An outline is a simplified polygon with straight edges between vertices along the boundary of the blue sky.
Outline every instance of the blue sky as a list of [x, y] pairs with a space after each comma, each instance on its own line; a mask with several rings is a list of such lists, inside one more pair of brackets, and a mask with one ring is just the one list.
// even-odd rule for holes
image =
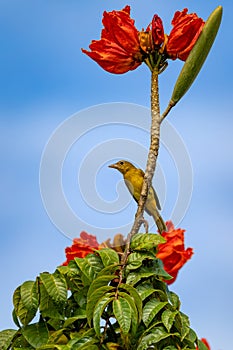
[[[231, 32], [233, 4], [228, 0], [206, 2], [200, 1], [151, 1], [106, 1], [42, 0], [26, 1], [0, 0], [0, 40], [1, 44], [0, 65], [1, 188], [0, 309], [0, 329], [11, 328], [12, 295], [15, 288], [25, 280], [35, 279], [36, 275], [43, 271], [52, 271], [65, 259], [64, 248], [72, 242], [50, 221], [41, 198], [39, 182], [40, 164], [43, 151], [53, 132], [72, 115], [77, 115], [84, 130], [88, 127], [83, 110], [98, 105], [115, 102], [136, 104], [145, 108], [149, 107], [150, 74], [145, 65], [125, 75], [112, 75], [102, 70], [97, 64], [81, 53], [81, 47], [87, 48], [92, 39], [98, 39], [100, 35], [102, 14], [104, 10], [120, 9], [127, 4], [131, 5], [137, 28], [146, 27], [155, 12], [162, 17], [166, 32], [170, 32], [170, 22], [175, 11], [188, 7], [190, 12], [196, 12], [205, 20], [216, 6], [223, 5], [224, 13], [221, 28], [208, 59], [191, 89], [169, 115], [168, 120], [180, 135], [190, 156], [193, 173], [193, 191], [190, 205], [187, 212], [179, 226], [185, 228], [187, 245], [195, 249], [195, 256], [183, 269], [171, 289], [180, 295], [184, 312], [188, 314], [193, 327], [201, 337], [206, 337], [214, 350], [230, 350], [232, 326], [232, 268], [233, 264], [232, 245], [232, 205], [233, 189], [232, 138], [233, 122], [231, 117], [232, 83], [232, 57]], [[91, 219], [91, 225], [99, 226], [102, 221], [105, 228], [112, 224], [106, 212], [106, 222], [103, 213], [89, 214], [89, 208], [78, 207], [82, 193], [77, 189], [77, 171], [89, 154], [99, 150], [99, 155], [108, 154], [109, 159], [103, 158], [95, 178], [79, 178], [83, 191], [94, 185], [90, 181], [96, 181], [97, 192], [110, 206], [117, 196], [116, 183], [120, 182], [120, 174], [107, 169], [107, 161], [118, 157], [114, 139], [128, 140], [138, 148], [133, 161], [140, 164], [141, 159], [137, 159], [139, 152], [148, 146], [147, 132], [135, 130], [132, 122], [130, 127], [119, 125], [113, 130], [110, 125], [86, 134], [85, 138], [71, 147], [64, 163], [63, 185], [67, 200], [74, 211], [82, 213], [85, 222]], [[161, 151], [159, 162], [161, 173], [158, 182], [167, 189], [163, 214], [165, 218], [170, 218], [171, 207], [170, 198], [174, 200], [178, 182], [176, 165], [166, 156], [165, 147]], [[161, 107], [165, 108], [182, 64], [181, 62], [171, 62], [160, 78]], [[112, 215], [112, 223], [123, 222], [134, 212], [135, 204], [129, 201], [128, 193], [120, 186], [120, 195], [127, 208]], [[109, 123], [116, 121], [115, 112], [104, 108], [102, 115], [95, 114], [93, 120], [101, 125], [102, 120], [109, 111]], [[113, 141], [110, 148], [104, 143]], [[145, 116], [145, 129], [149, 121]], [[84, 228], [77, 227], [77, 233]], [[163, 198], [163, 191], [158, 190]]]

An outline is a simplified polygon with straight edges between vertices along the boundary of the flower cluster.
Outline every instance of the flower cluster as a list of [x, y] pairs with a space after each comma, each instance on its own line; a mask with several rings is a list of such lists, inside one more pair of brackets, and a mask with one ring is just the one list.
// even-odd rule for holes
[[80, 238], [77, 238], [73, 239], [73, 243], [71, 247], [67, 247], [65, 250], [66, 257], [66, 261], [63, 263], [63, 267], [64, 266], [68, 265], [69, 261], [73, 260], [76, 257], [83, 258], [87, 255], [94, 252], [98, 247], [99, 246], [95, 236], [89, 234], [84, 231], [83, 230], [80, 234]]
[[138, 31], [134, 24], [134, 20], [130, 16], [130, 6], [127, 6], [119, 11], [104, 12], [102, 22], [104, 27], [102, 31], [100, 40], [93, 40], [89, 46], [90, 51], [82, 49], [82, 51], [99, 64], [102, 68], [111, 73], [120, 74], [135, 69], [144, 61], [151, 69], [156, 65], [161, 69], [165, 66], [165, 62], [169, 58], [174, 60], [178, 58], [185, 61], [198, 38], [204, 25], [204, 21], [194, 13], [188, 14], [188, 8], [176, 12], [171, 23], [173, 27], [169, 35], [165, 35], [163, 24], [161, 19], [156, 13], [153, 17], [152, 21], [148, 26], [146, 30]]
[[[174, 278], [165, 282], [168, 284], [173, 283], [176, 279], [179, 271], [188, 260], [192, 257], [193, 253], [193, 249], [189, 248], [185, 249], [184, 244], [184, 232], [186, 231], [179, 228], [175, 229], [173, 224], [170, 220], [166, 223], [168, 231], [161, 234], [166, 239], [166, 243], [160, 244], [158, 248], [157, 258], [161, 259], [164, 265], [164, 270]], [[96, 250], [106, 247], [112, 248], [118, 252], [123, 252], [124, 250], [125, 240], [121, 234], [116, 235], [113, 240], [113, 244], [111, 244], [109, 240], [100, 244], [97, 243], [96, 237], [83, 231], [80, 235], [80, 238], [75, 238], [71, 247], [67, 247], [65, 251], [66, 255], [66, 261], [62, 264], [67, 266], [68, 262], [76, 257], [84, 258], [87, 254], [92, 253]]]

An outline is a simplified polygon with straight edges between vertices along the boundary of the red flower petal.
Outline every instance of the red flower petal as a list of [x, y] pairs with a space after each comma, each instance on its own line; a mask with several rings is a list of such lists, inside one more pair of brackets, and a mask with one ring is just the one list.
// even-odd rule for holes
[[168, 41], [166, 45], [166, 51], [170, 58], [174, 59], [178, 58], [184, 61], [186, 60], [189, 54], [197, 40], [201, 32], [205, 22], [200, 18], [198, 17], [196, 13], [188, 14], [188, 9], [186, 8], [181, 11], [177, 11], [174, 16], [172, 21], [173, 29], [168, 37]]
[[80, 238], [77, 238], [73, 239], [73, 244], [65, 249], [66, 256], [66, 260], [62, 265], [66, 266], [68, 263], [76, 257], [83, 258], [87, 255], [94, 252], [98, 247], [99, 245], [96, 239], [96, 237], [83, 231], [80, 234]]
[[89, 51], [82, 49], [83, 53], [87, 54], [91, 58], [97, 62], [102, 68], [109, 72], [117, 74], [125, 73], [127, 71], [136, 69], [142, 63], [142, 56], [139, 43], [138, 32], [134, 25], [134, 20], [130, 16], [130, 7], [126, 6], [125, 8], [119, 11], [104, 12], [102, 22], [104, 26], [101, 35], [101, 39], [92, 41], [89, 47], [91, 51]]
[[185, 230], [179, 229], [175, 229], [173, 223], [170, 221], [166, 223], [168, 231], [161, 234], [166, 239], [166, 243], [158, 245], [158, 250], [157, 257], [163, 261], [165, 271], [174, 278], [165, 282], [168, 284], [172, 284], [175, 280], [179, 271], [184, 264], [192, 257], [193, 253], [193, 249], [189, 248], [185, 249], [184, 242], [184, 234]]

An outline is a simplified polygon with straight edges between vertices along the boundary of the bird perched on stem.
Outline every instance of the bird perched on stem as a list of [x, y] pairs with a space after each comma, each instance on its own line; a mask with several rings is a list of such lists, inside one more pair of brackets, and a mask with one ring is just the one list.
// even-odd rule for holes
[[[127, 187], [129, 191], [137, 203], [139, 201], [143, 184], [144, 174], [143, 170], [137, 168], [129, 162], [124, 160], [121, 160], [116, 163], [108, 166], [115, 169], [116, 169], [123, 174], [124, 180]], [[161, 216], [158, 211], [161, 209], [158, 197], [153, 187], [151, 185], [148, 195], [145, 207], [145, 211], [154, 218], [156, 224], [160, 233], [167, 230], [166, 226]]]

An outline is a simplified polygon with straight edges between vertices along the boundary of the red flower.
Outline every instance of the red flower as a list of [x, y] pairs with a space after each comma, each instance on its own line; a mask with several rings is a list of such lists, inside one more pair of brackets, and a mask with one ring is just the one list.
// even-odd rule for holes
[[156, 14], [155, 14], [152, 21], [152, 36], [154, 44], [154, 45], [159, 46], [164, 42], [164, 33], [163, 24], [161, 18]]
[[188, 247], [185, 251], [184, 242], [184, 234], [185, 230], [180, 229], [175, 229], [171, 221], [169, 221], [166, 223], [168, 231], [161, 234], [166, 239], [166, 243], [158, 245], [158, 250], [157, 257], [163, 261], [165, 271], [173, 277], [173, 279], [166, 281], [167, 285], [173, 283], [176, 279], [178, 273], [182, 266], [190, 259], [193, 254], [193, 249]]
[[67, 247], [65, 250], [66, 255], [66, 259], [67, 259], [62, 265], [66, 266], [68, 263], [76, 257], [83, 258], [90, 253], [93, 253], [98, 247], [99, 246], [95, 236], [89, 234], [84, 231], [83, 230], [80, 234], [80, 238], [77, 238], [73, 239], [73, 243], [71, 247]]
[[119, 11], [104, 12], [102, 21], [104, 28], [102, 31], [100, 40], [93, 40], [89, 47], [91, 51], [88, 51], [83, 49], [81, 50], [98, 63], [102, 68], [111, 73], [121, 74], [127, 72], [127, 71], [136, 69], [142, 62], [142, 53], [141, 53], [137, 29], [134, 25], [134, 20], [130, 18], [130, 6], [126, 6], [125, 8]]
[[201, 32], [205, 22], [200, 18], [195, 14], [197, 13], [187, 14], [188, 10], [186, 7], [182, 12], [178, 11], [176, 12], [172, 21], [173, 29], [168, 37], [168, 41], [166, 45], [166, 51], [170, 58], [174, 59], [178, 58], [184, 61], [186, 60], [189, 54], [197, 40]]
[[[201, 338], [201, 340], [206, 346], [208, 350], [211, 350], [210, 346], [206, 339], [205, 338]], [[198, 347], [196, 347], [196, 350], [198, 350]]]

